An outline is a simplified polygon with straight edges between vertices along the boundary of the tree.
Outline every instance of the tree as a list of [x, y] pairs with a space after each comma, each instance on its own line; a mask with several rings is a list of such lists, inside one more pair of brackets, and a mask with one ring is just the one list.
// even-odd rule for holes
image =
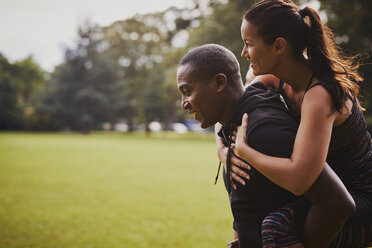
[[0, 129], [4, 130], [5, 129], [19, 129], [22, 125], [22, 113], [21, 109], [18, 104], [17, 89], [14, 80], [12, 71], [14, 70], [12, 66], [4, 56], [0, 54]]
[[34, 100], [41, 90], [41, 89], [45, 82], [44, 75], [45, 77], [45, 72], [33, 61], [32, 57], [27, 58], [19, 62], [11, 63], [0, 53], [0, 129], [16, 129], [29, 128], [34, 117]]
[[70, 48], [65, 51], [65, 62], [57, 68], [51, 77], [50, 86], [52, 89], [44, 99], [44, 103], [49, 105], [43, 107], [44, 112], [48, 110], [55, 124], [59, 128], [70, 128], [74, 130], [79, 130], [83, 132], [89, 132], [89, 130], [100, 128], [103, 122], [113, 120], [113, 109], [117, 87], [117, 80], [115, 66], [110, 58], [105, 55], [103, 47], [104, 43], [102, 31], [100, 27], [88, 22], [78, 28], [79, 39], [75, 49]]
[[226, 3], [223, 1], [210, 1], [210, 6], [214, 11], [208, 16], [202, 19], [199, 27], [190, 30], [190, 38], [188, 46], [191, 47], [202, 45], [208, 43], [215, 43], [224, 46], [233, 52], [238, 59], [241, 66], [241, 73], [244, 78], [248, 68], [248, 64], [246, 60], [242, 59], [240, 55], [243, 44], [241, 40], [240, 28], [242, 20], [242, 17], [246, 10], [256, 2], [255, 0], [231, 0]]
[[[113, 61], [117, 63], [118, 73], [121, 87], [120, 90], [121, 97], [118, 101], [118, 114], [127, 120], [130, 126], [134, 124], [134, 117], [139, 122], [144, 122], [148, 131], [148, 125], [151, 121], [169, 119], [169, 112], [164, 110], [169, 106], [169, 102], [164, 101], [165, 94], [164, 89], [165, 74], [166, 69], [163, 65], [164, 58], [172, 51], [172, 37], [177, 33], [170, 31], [169, 26], [167, 15], [163, 13], [154, 13], [156, 14], [139, 15], [127, 20], [116, 22], [105, 29], [105, 38], [109, 45], [108, 52]], [[174, 9], [167, 11], [178, 11]]]
[[360, 53], [365, 53], [368, 57], [361, 63], [365, 64], [360, 68], [365, 78], [364, 83], [361, 83], [362, 90], [366, 93], [365, 95], [370, 97], [364, 99], [363, 104], [367, 107], [368, 113], [371, 114], [372, 99], [370, 96], [372, 95], [372, 87], [370, 82], [372, 81], [372, 33], [372, 1], [368, 0], [355, 0], [351, 1], [343, 0], [320, 0], [322, 9], [327, 13], [328, 20], [327, 25], [336, 33], [336, 42], [347, 51], [348, 55], [354, 55]]

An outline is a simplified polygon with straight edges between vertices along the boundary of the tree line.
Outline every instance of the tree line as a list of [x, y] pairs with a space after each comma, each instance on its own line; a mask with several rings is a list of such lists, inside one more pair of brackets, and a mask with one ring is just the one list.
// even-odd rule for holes
[[[181, 9], [173, 7], [161, 12], [135, 16], [103, 27], [88, 21], [79, 26], [77, 30], [78, 38], [74, 45], [65, 50], [63, 63], [57, 66], [52, 73], [47, 73], [35, 63], [31, 57], [12, 63], [0, 54], [0, 130], [77, 130], [85, 132], [101, 128], [103, 123], [108, 122], [112, 123], [125, 122], [131, 131], [142, 122], [147, 129], [150, 122], [157, 121], [164, 123], [166, 129], [173, 122], [183, 122], [187, 117], [180, 108], [180, 97], [176, 85], [176, 71], [179, 60], [190, 48], [207, 43], [216, 43], [225, 46], [234, 52], [240, 61], [242, 76], [247, 72], [248, 62], [240, 58], [242, 43], [240, 36], [241, 15], [256, 1], [250, 0], [211, 0], [207, 1], [194, 0], [188, 8]], [[366, 0], [347, 1], [341, 0], [320, 0], [320, 7], [328, 20], [327, 24], [335, 31], [337, 44], [353, 55], [360, 53], [366, 55], [361, 70], [366, 80], [360, 84], [364, 95], [363, 104], [367, 109], [366, 115], [371, 113], [372, 99], [368, 95], [372, 90], [370, 82], [372, 78], [371, 62], [372, 46], [372, 1]]]

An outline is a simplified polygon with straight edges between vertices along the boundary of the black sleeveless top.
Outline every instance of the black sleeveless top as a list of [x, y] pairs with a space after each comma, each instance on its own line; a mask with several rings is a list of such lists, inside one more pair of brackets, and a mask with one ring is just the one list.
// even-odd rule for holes
[[[362, 112], [358, 107], [355, 99], [349, 95], [349, 97], [353, 103], [352, 110], [348, 118], [341, 124], [333, 127], [331, 137], [327, 158], [327, 162], [343, 182], [350, 193], [360, 194], [366, 196], [372, 203], [372, 154], [371, 137], [368, 131], [365, 119]], [[283, 88], [284, 83], [281, 82], [279, 91], [285, 101], [286, 99]], [[320, 82], [306, 88], [305, 93], [311, 88], [323, 84]], [[300, 115], [296, 118], [300, 121]]]

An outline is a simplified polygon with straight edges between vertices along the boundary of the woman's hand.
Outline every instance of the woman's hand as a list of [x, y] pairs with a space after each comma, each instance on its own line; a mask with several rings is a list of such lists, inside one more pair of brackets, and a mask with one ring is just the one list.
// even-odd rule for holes
[[233, 136], [232, 138], [235, 142], [234, 153], [239, 157], [243, 157], [244, 149], [247, 145], [247, 140], [246, 136], [248, 120], [248, 115], [249, 114], [245, 113], [242, 118], [242, 122], [241, 126], [238, 126], [236, 131], [233, 132]]
[[[244, 168], [251, 171], [251, 167], [246, 163], [242, 160], [240, 159], [232, 152], [230, 155], [230, 160], [231, 172], [230, 174], [233, 179], [243, 185], [245, 185], [246, 184], [243, 178], [245, 178], [250, 181], [250, 177], [249, 174], [245, 172], [241, 169], [239, 168]], [[226, 146], [218, 146], [218, 156], [224, 167], [224, 168], [226, 172], [226, 161], [228, 149]], [[236, 190], [237, 188], [232, 179], [232, 187]]]

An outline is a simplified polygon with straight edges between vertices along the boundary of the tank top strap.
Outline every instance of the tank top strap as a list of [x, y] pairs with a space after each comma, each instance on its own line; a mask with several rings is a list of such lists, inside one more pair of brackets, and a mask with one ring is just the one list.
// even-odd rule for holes
[[357, 104], [357, 100], [349, 93], [348, 92], [347, 97], [354, 103], [352, 104]]
[[319, 85], [321, 85], [323, 84], [319, 82], [317, 83], [316, 83], [312, 85], [307, 87], [305, 90], [304, 94], [306, 94], [307, 91], [312, 88]]
[[280, 80], [279, 88], [279, 92], [283, 97], [284, 95], [284, 81], [282, 80]]
[[314, 73], [312, 73], [311, 77], [308, 83], [304, 92], [304, 96], [305, 95], [307, 91], [311, 88], [316, 85], [317, 84], [315, 84], [311, 86], [310, 86], [312, 82], [314, 77]]

